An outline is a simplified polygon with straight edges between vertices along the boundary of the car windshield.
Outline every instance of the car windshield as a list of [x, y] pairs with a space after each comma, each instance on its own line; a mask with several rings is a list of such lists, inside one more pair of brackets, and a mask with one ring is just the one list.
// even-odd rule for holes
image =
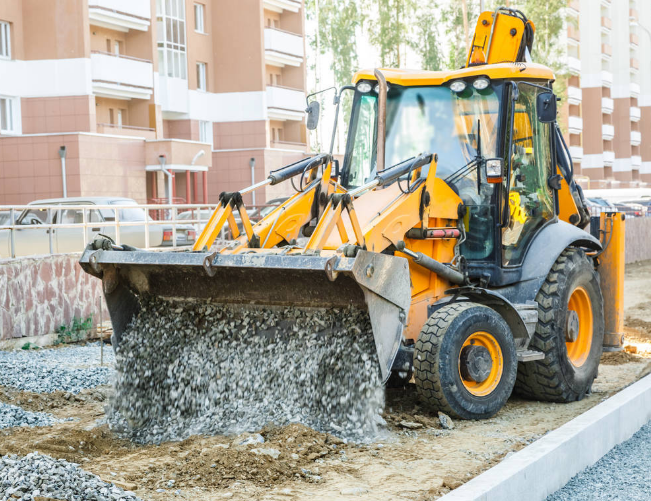
[[[145, 221], [146, 213], [145, 215], [145, 210], [139, 207], [132, 207], [128, 208], [119, 209], [119, 217], [120, 221], [135, 222]], [[100, 209], [100, 211], [105, 220], [110, 221], [115, 221], [115, 211], [112, 209]], [[136, 201], [122, 200], [108, 202], [111, 205], [137, 205]], [[149, 220], [153, 220], [150, 215]]]
[[[453, 92], [446, 86], [406, 87], [391, 85], [387, 95], [385, 162], [386, 168], [422, 153], [438, 153], [437, 176], [454, 185], [459, 177], [451, 177], [475, 158], [477, 154], [477, 138], [481, 134], [481, 151], [485, 158], [495, 157], [498, 137], [502, 84], [491, 84], [486, 89], [478, 90], [469, 85], [460, 93]], [[348, 142], [343, 171], [343, 184], [348, 188], [360, 186], [372, 179], [376, 172], [376, 136], [377, 96], [376, 92], [362, 93], [357, 91], [354, 100]], [[467, 179], [476, 176], [476, 168], [467, 174]]]

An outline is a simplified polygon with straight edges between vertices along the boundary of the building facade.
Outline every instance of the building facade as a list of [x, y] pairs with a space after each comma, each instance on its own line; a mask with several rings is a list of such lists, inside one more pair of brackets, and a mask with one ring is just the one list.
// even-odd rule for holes
[[647, 186], [651, 183], [651, 30], [651, 2], [644, 0], [568, 0], [567, 37], [566, 36], [568, 78], [567, 83], [567, 99], [563, 119], [578, 179], [584, 188], [633, 188]]
[[[306, 151], [304, 8], [302, 0], [3, 0], [0, 4], [0, 204], [26, 203], [35, 199], [62, 196], [61, 154], [65, 155], [68, 196], [128, 196], [142, 202], [166, 199], [168, 178], [161, 170], [161, 163], [173, 173], [172, 190], [177, 203], [216, 203], [221, 192], [234, 190], [264, 179], [270, 171], [303, 157]], [[260, 190], [256, 203], [283, 193]]]

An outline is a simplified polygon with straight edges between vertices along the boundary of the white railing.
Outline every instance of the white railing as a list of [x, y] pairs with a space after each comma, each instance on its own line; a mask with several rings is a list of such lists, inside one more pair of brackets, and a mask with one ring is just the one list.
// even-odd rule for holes
[[575, 75], [579, 75], [581, 71], [581, 61], [577, 58], [571, 56], [567, 58], [568, 67], [570, 71], [571, 74]]
[[568, 100], [570, 104], [572, 104], [576, 105], [581, 103], [582, 99], [582, 90], [583, 89], [571, 86], [567, 88], [568, 92]]
[[[93, 83], [94, 87], [103, 86], [108, 88], [112, 85], [126, 85], [135, 87], [138, 89], [128, 89], [150, 95], [153, 91], [153, 66], [150, 61], [104, 53], [91, 53], [91, 68]], [[111, 90], [106, 90], [102, 93], [111, 93]], [[118, 88], [114, 91], [118, 93], [122, 90]]]
[[135, 16], [140, 18], [149, 19], [151, 18], [151, 3], [147, 0], [89, 0], [88, 3], [89, 8], [96, 8], [107, 11], [109, 13]]
[[614, 138], [615, 130], [614, 125], [610, 124], [602, 124], [602, 139], [607, 140], [611, 140]]
[[579, 134], [582, 132], [583, 128], [583, 121], [581, 117], [574, 116], [570, 116], [568, 120], [568, 124], [569, 132], [572, 134]]
[[303, 37], [300, 35], [272, 28], [264, 28], [264, 46], [266, 51], [272, 51], [302, 59], [304, 56], [304, 46]]
[[274, 86], [267, 86], [266, 92], [267, 94], [267, 107], [269, 111], [274, 110], [269, 114], [273, 114], [275, 119], [275, 114], [287, 114], [289, 119], [296, 119], [300, 120], [304, 118], [305, 100], [305, 94], [303, 90]]
[[612, 114], [614, 110], [614, 101], [612, 98], [606, 97], [602, 97], [602, 112], [608, 114]]
[[631, 144], [634, 146], [639, 146], [641, 143], [641, 132], [639, 131], [631, 131], [630, 136]]
[[[32, 205], [0, 206], [0, 259], [42, 254], [55, 254], [54, 241], [56, 231], [64, 229], [81, 229], [83, 246], [78, 249], [65, 252], [82, 252], [91, 239], [90, 234], [111, 233], [116, 245], [121, 245], [128, 228], [135, 227], [142, 230], [142, 239], [144, 246], [138, 247], [147, 250], [171, 250], [186, 249], [193, 244], [217, 205], [176, 204], [172, 205], [153, 204], [141, 205], [63, 205]], [[30, 234], [22, 232], [35, 232], [45, 230], [48, 250], [44, 252], [17, 253], [18, 239]], [[16, 224], [25, 210], [47, 211], [47, 221], [40, 224]], [[82, 221], [77, 223], [52, 223], [54, 214], [66, 210], [78, 210], [82, 212]], [[120, 212], [128, 209], [143, 209], [147, 216], [144, 220], [132, 221], [120, 220]], [[89, 221], [89, 211], [112, 211], [115, 220]], [[150, 218], [150, 213], [156, 213], [156, 211], [163, 212], [170, 218], [157, 220]], [[188, 211], [197, 211], [188, 219], [178, 219], [179, 213]], [[171, 231], [170, 245], [165, 247], [164, 233]], [[186, 232], [185, 246], [180, 245], [179, 232]], [[192, 239], [186, 235], [194, 232]], [[3, 223], [6, 214], [8, 214], [8, 220]], [[227, 236], [222, 231], [222, 237]], [[152, 243], [152, 234], [155, 238]], [[73, 236], [79, 237], [78, 233]]]
[[641, 117], [641, 111], [639, 107], [632, 106], [630, 109], [630, 115], [631, 121], [637, 122], [640, 121]]

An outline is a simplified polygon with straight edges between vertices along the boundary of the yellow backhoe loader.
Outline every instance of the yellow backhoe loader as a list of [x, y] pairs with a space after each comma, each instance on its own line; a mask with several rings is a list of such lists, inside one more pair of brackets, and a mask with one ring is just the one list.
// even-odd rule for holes
[[[573, 174], [572, 161], [557, 122], [557, 97], [553, 92], [554, 74], [549, 68], [529, 61], [535, 26], [518, 10], [503, 8], [480, 15], [466, 66], [452, 71], [369, 70], [356, 72], [352, 83], [335, 94], [352, 93], [352, 106], [345, 153], [341, 167], [330, 152], [316, 155], [270, 173], [268, 179], [240, 191], [220, 194], [220, 204], [190, 252], [146, 252], [97, 240], [89, 246], [80, 260], [84, 270], [102, 279], [114, 331], [114, 347], [139, 308], [139, 297], [145, 294], [167, 298], [206, 299], [225, 304], [337, 308], [353, 305], [369, 311], [381, 374], [390, 385], [413, 377], [420, 396], [430, 407], [466, 419], [489, 418], [501, 408], [514, 390], [531, 398], [559, 402], [579, 400], [591, 390], [604, 346], [620, 346], [622, 338], [624, 220], [621, 214], [603, 214], [591, 221]], [[297, 193], [252, 226], [242, 196], [262, 187], [292, 181]], [[212, 248], [218, 234], [228, 225], [235, 239], [223, 248]], [[308, 128], [317, 127], [319, 107], [314, 100], [308, 104]], [[242, 234], [237, 230], [236, 212], [244, 225]]]

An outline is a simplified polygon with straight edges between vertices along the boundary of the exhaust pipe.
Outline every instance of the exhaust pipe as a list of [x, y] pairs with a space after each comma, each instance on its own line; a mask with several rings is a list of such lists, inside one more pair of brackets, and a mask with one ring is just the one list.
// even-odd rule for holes
[[385, 151], [386, 129], [386, 108], [388, 87], [385, 77], [379, 69], [375, 69], [374, 74], [378, 82], [379, 87], [378, 98], [377, 140], [377, 147], [376, 170], [378, 173], [383, 171], [385, 167]]

